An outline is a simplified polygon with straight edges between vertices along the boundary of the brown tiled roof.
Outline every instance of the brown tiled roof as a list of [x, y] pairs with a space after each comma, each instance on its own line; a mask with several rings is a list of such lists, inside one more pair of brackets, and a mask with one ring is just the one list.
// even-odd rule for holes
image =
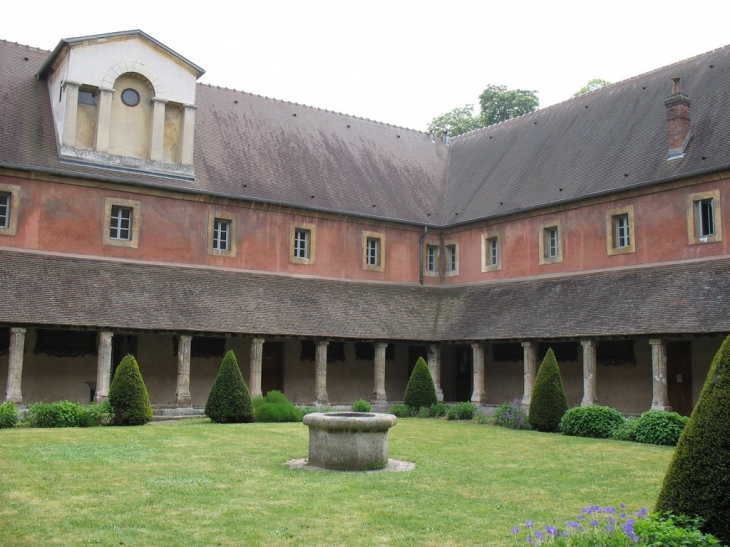
[[108, 261], [0, 250], [0, 301], [4, 302], [0, 324], [40, 324], [75, 327], [279, 335], [334, 338], [437, 341], [558, 338], [730, 332], [730, 259], [725, 259], [593, 273], [538, 280], [493, 283], [453, 288], [431, 288], [414, 285], [378, 284], [312, 279], [222, 270]]

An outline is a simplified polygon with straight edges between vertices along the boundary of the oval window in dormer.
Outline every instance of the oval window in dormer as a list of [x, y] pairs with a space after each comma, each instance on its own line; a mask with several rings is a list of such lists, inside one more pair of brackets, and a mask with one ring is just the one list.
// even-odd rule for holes
[[123, 103], [129, 107], [133, 107], [138, 105], [140, 101], [140, 97], [139, 93], [135, 90], [131, 88], [127, 88], [122, 91], [121, 98]]

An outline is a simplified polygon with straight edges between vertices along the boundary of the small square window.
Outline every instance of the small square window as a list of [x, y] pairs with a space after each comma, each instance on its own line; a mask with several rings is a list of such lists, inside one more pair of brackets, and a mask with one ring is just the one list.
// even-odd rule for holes
[[10, 215], [11, 195], [8, 193], [0, 193], [0, 228], [8, 228], [10, 223]]
[[446, 240], [444, 248], [445, 254], [445, 277], [459, 276], [459, 245], [457, 241], [453, 240]]
[[290, 229], [290, 262], [300, 264], [314, 265], [315, 256], [315, 226], [312, 224], [298, 223], [292, 223]]
[[207, 250], [208, 255], [219, 256], [236, 257], [236, 215], [221, 211], [209, 211], [208, 215]]
[[607, 253], [609, 256], [621, 254], [635, 253], [634, 209], [632, 205], [626, 207], [614, 208], [607, 210], [606, 215]]
[[381, 272], [385, 270], [384, 248], [385, 234], [367, 231], [363, 231], [363, 249], [362, 270], [377, 271]]
[[563, 262], [562, 236], [562, 231], [561, 220], [545, 223], [540, 227], [539, 250], [539, 262], [541, 265], [548, 264]]
[[482, 235], [482, 266], [481, 270], [483, 273], [493, 271], [497, 271], [501, 270], [501, 241], [499, 233], [495, 232], [491, 232]]
[[722, 241], [720, 197], [719, 190], [693, 194], [689, 195], [687, 199], [688, 240], [690, 245]]
[[18, 214], [20, 198], [20, 186], [0, 183], [0, 236], [14, 236], [17, 234]]
[[130, 200], [111, 198], [106, 198], [105, 205], [103, 243], [107, 245], [137, 248], [138, 244], [140, 220], [140, 202]]

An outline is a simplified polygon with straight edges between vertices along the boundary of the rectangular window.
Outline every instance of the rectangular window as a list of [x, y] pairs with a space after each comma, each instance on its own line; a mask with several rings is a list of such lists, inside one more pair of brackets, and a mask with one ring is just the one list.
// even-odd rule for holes
[[545, 245], [545, 258], [554, 258], [558, 257], [559, 248], [558, 231], [558, 227], [550, 227], [544, 229]]
[[114, 205], [111, 209], [110, 225], [109, 238], [115, 240], [122, 240], [127, 241], [131, 240], [132, 217], [133, 213], [131, 208], [123, 207]]
[[294, 258], [305, 259], [305, 260], [309, 258], [309, 246], [310, 234], [309, 230], [301, 229], [295, 229], [294, 236]]
[[687, 211], [688, 241], [690, 245], [697, 244], [701, 244], [722, 241], [722, 226], [721, 217], [720, 194], [719, 189], [710, 191], [691, 194], [687, 196]]
[[563, 246], [562, 223], [561, 219], [557, 219], [541, 224], [539, 230], [539, 264], [543, 265], [563, 262]]
[[78, 103], [87, 105], [96, 106], [96, 94], [91, 91], [80, 89], [78, 92]]
[[624, 248], [630, 246], [630, 231], [628, 214], [620, 215], [613, 218], [614, 230], [614, 244], [615, 248]]
[[494, 266], [498, 265], [499, 261], [498, 252], [498, 242], [496, 237], [487, 239], [487, 266]]
[[366, 264], [370, 266], [378, 266], [380, 261], [380, 240], [375, 238], [367, 238], [366, 260]]
[[697, 231], [698, 237], [705, 237], [715, 235], [714, 204], [714, 200], [712, 198], [696, 201], [696, 207]]
[[437, 272], [437, 265], [438, 247], [434, 245], [427, 245], [426, 262], [426, 270], [429, 272]]
[[502, 252], [501, 247], [501, 236], [499, 232], [491, 232], [482, 234], [481, 256], [482, 260], [481, 265], [481, 270], [483, 273], [487, 272], [498, 271], [502, 269], [501, 260], [501, 256]]
[[446, 246], [447, 264], [447, 270], [454, 272], [457, 268], [457, 253], [455, 245]]
[[444, 277], [455, 277], [459, 275], [459, 244], [458, 240], [452, 239], [448, 239], [444, 241], [444, 251], [445, 255], [444, 260]]
[[230, 248], [230, 233], [231, 221], [229, 220], [216, 218], [214, 219], [213, 234], [213, 249], [219, 251], [228, 251]]
[[10, 194], [4, 193], [0, 193], [0, 228], [8, 228], [10, 223], [10, 206], [11, 198]]

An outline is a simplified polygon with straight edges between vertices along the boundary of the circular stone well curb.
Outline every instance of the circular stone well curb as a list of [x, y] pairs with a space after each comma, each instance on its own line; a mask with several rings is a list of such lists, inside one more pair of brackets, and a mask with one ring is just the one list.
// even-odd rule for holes
[[[411, 471], [415, 469], [416, 463], [388, 458], [388, 464], [385, 468], [381, 469], [362, 471], [349, 471], [355, 473], [363, 473], [394, 472]], [[320, 471], [325, 472], [330, 471], [339, 473], [342, 472], [308, 465], [308, 460], [305, 458], [291, 459], [283, 464], [291, 469], [301, 469], [307, 471]]]

